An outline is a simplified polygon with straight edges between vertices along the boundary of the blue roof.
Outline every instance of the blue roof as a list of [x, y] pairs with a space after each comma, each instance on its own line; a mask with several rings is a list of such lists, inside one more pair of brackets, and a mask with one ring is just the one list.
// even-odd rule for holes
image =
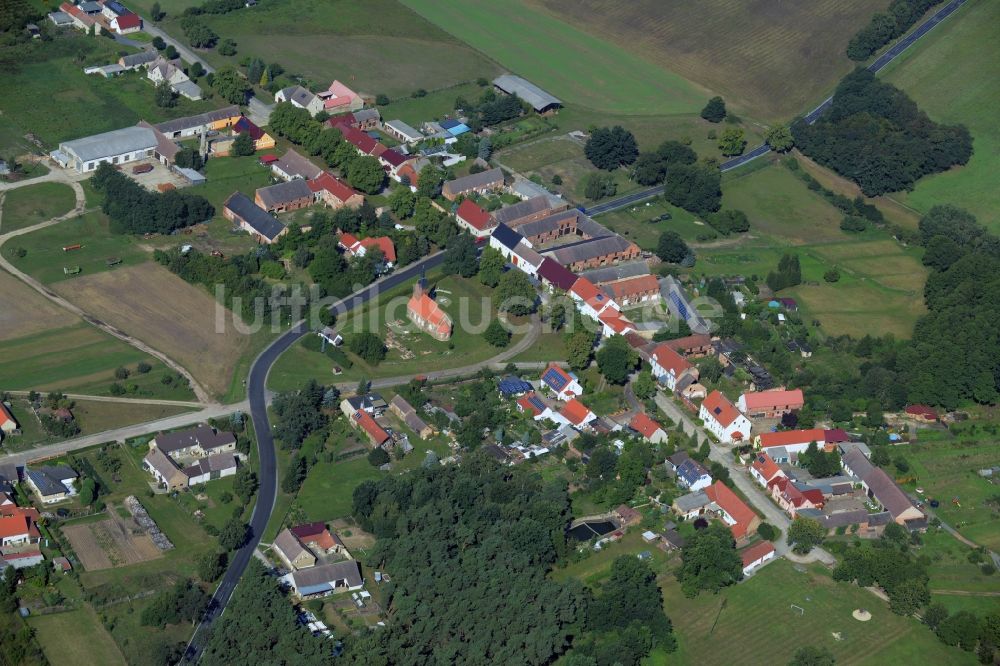
[[451, 135], [456, 136], [469, 132], [471, 130], [467, 125], [463, 124], [459, 124], [453, 127], [447, 128], [447, 130]]
[[547, 408], [547, 406], [541, 399], [538, 395], [532, 395], [527, 399], [530, 404], [541, 412], [544, 412]]
[[773, 308], [778, 308], [780, 307], [780, 303], [776, 300], [772, 300], [768, 302], [768, 307]]
[[116, 14], [121, 15], [129, 13], [129, 10], [120, 3], [114, 0], [108, 0], [105, 4], [105, 6]]
[[542, 381], [544, 382], [554, 390], [558, 392], [562, 391], [568, 383], [565, 377], [555, 368], [551, 368], [542, 375]]
[[499, 242], [510, 250], [514, 249], [522, 239], [522, 236], [509, 227], [503, 224], [499, 224], [493, 232], [492, 235]]
[[686, 304], [682, 298], [675, 292], [670, 292], [669, 296], [671, 300], [677, 308], [680, 317], [686, 320], [689, 318], [689, 312]]
[[514, 376], [509, 376], [500, 380], [498, 387], [501, 393], [508, 395], [512, 395], [526, 392], [532, 389], [531, 384], [521, 378]]
[[689, 486], [694, 484], [704, 475], [709, 475], [708, 471], [696, 461], [689, 458], [682, 463], [677, 468], [677, 474], [686, 481]]
[[462, 125], [460, 121], [453, 119], [448, 119], [440, 121], [439, 124], [442, 129], [449, 130], [455, 127]]

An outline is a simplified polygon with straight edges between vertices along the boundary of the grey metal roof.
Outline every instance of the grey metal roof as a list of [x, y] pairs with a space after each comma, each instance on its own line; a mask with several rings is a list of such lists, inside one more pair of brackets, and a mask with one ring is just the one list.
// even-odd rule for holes
[[486, 171], [475, 174], [471, 174], [457, 179], [445, 182], [443, 188], [447, 192], [453, 194], [458, 194], [498, 183], [502, 183], [504, 179], [502, 170], [498, 167]]
[[197, 171], [193, 169], [182, 167], [175, 167], [176, 170], [193, 184], [199, 184], [206, 181], [206, 177]]
[[202, 89], [195, 83], [189, 80], [184, 80], [170, 85], [175, 91], [184, 96], [191, 99], [200, 99], [202, 96]]
[[674, 504], [680, 511], [685, 513], [708, 505], [711, 501], [703, 490], [687, 494], [679, 497], [674, 500]]
[[524, 199], [528, 199], [543, 195], [549, 201], [552, 206], [566, 205], [566, 202], [557, 194], [552, 193], [542, 186], [535, 183], [529, 180], [521, 178], [517, 180], [511, 189], [512, 193]]
[[396, 119], [384, 123], [384, 126], [391, 128], [403, 135], [415, 139], [417, 139], [423, 136], [421, 132], [401, 120]]
[[48, 13], [48, 17], [55, 25], [60, 26], [69, 25], [73, 23], [72, 17], [67, 13], [60, 11]]
[[258, 233], [270, 240], [276, 239], [285, 227], [282, 223], [258, 206], [250, 199], [240, 192], [236, 192], [226, 200], [224, 206], [249, 225]]
[[602, 238], [588, 240], [550, 250], [544, 253], [559, 262], [566, 265], [624, 251], [634, 244], [619, 236], [611, 236]]
[[156, 137], [151, 129], [133, 126], [62, 143], [59, 148], [64, 152], [70, 152], [83, 162], [93, 161], [111, 156], [152, 149], [157, 146]]
[[318, 177], [322, 172], [322, 170], [306, 158], [292, 149], [289, 149], [278, 161], [274, 163], [273, 167], [292, 177], [298, 177], [309, 179]]
[[540, 111], [552, 105], [561, 105], [562, 101], [532, 83], [516, 75], [506, 74], [497, 77], [493, 82], [496, 87], [510, 94], [515, 94], [530, 104], [536, 111]]
[[159, 54], [155, 51], [144, 51], [139, 53], [123, 56], [120, 59], [121, 64], [127, 67], [136, 67], [140, 65], [155, 61]]
[[648, 265], [644, 260], [624, 262], [614, 266], [588, 270], [580, 273], [580, 277], [585, 277], [595, 284], [599, 284], [651, 274]]
[[204, 126], [216, 121], [240, 115], [240, 109], [238, 105], [230, 105], [230, 106], [196, 115], [184, 117], [166, 121], [155, 125], [156, 129], [167, 134], [175, 132]]
[[520, 219], [552, 209], [553, 206], [546, 196], [538, 196], [515, 204], [501, 208], [492, 213], [493, 219], [499, 224], [509, 225], [514, 224]]
[[256, 194], [264, 205], [268, 209], [292, 202], [304, 198], [313, 198], [313, 192], [303, 179], [294, 179], [257, 189]]
[[356, 587], [363, 583], [358, 562], [354, 560], [349, 560], [331, 564], [318, 566], [294, 572], [291, 577], [296, 588], [311, 587], [318, 585], [331, 584], [337, 581], [345, 580], [349, 587]]
[[379, 110], [376, 108], [367, 108], [352, 112], [352, 114], [355, 120], [359, 122], [373, 120], [380, 120], [381, 116]]

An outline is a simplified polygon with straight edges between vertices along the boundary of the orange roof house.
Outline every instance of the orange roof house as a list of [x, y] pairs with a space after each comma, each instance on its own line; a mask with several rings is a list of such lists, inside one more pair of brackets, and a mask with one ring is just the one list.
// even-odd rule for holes
[[769, 482], [778, 476], [785, 476], [784, 472], [774, 460], [765, 452], [761, 452], [756, 455], [750, 467], [750, 473], [762, 486], [766, 487]]
[[739, 552], [741, 557], [744, 575], [747, 575], [765, 562], [774, 558], [775, 554], [775, 550], [773, 544], [768, 541], [760, 541]]
[[678, 380], [686, 373], [692, 373], [696, 380], [699, 376], [696, 368], [669, 345], [661, 342], [653, 351], [650, 357], [652, 373], [657, 380], [671, 390], [675, 390]]
[[656, 443], [660, 441], [665, 441], [667, 438], [666, 434], [659, 423], [658, 423], [643, 412], [639, 412], [630, 420], [629, 427], [637, 432], [649, 441]]
[[375, 446], [380, 446], [391, 438], [388, 433], [376, 422], [372, 416], [363, 410], [359, 410], [353, 414], [351, 419], [352, 425], [361, 429], [365, 432], [369, 439]]
[[786, 390], [782, 389], [776, 389], [767, 391], [749, 392], [745, 393], [738, 398], [737, 405], [741, 411], [752, 417], [772, 418], [794, 410], [802, 409], [804, 403], [804, 397], [801, 389]]
[[456, 211], [456, 218], [460, 226], [466, 228], [475, 238], [481, 238], [489, 235], [491, 230], [495, 225], [489, 213], [470, 199], [464, 199]]
[[6, 406], [0, 401], [0, 433], [8, 434], [17, 430], [19, 426]]
[[325, 170], [317, 177], [307, 181], [308, 186], [318, 200], [333, 208], [338, 208], [345, 206], [352, 208], [358, 208], [364, 201], [363, 195], [352, 188], [344, 182]]
[[722, 512], [721, 518], [730, 528], [734, 538], [738, 541], [747, 537], [755, 532], [760, 522], [760, 518], [730, 489], [722, 481], [717, 481], [704, 490], [707, 496]]
[[407, 304], [407, 314], [409, 319], [422, 330], [435, 339], [441, 341], [448, 340], [452, 334], [453, 324], [451, 319], [430, 296], [423, 278], [414, 285], [413, 293]]
[[16, 507], [0, 517], [0, 546], [28, 543], [37, 543], [41, 534], [34, 523], [38, 516], [37, 511], [21, 509]]
[[750, 421], [720, 391], [716, 390], [707, 396], [700, 406], [699, 415], [705, 425], [721, 442], [728, 443], [736, 441], [743, 441], [749, 438], [751, 427]]
[[578, 426], [582, 426], [596, 419], [596, 415], [579, 400], [573, 398], [566, 403], [560, 413], [571, 425]]

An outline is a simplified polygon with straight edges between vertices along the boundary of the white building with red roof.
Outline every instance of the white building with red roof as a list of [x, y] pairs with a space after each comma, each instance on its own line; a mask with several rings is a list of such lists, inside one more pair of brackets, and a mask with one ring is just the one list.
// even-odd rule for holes
[[338, 245], [344, 249], [347, 254], [358, 257], [365, 256], [371, 249], [377, 249], [381, 251], [387, 266], [391, 267], [395, 264], [397, 257], [394, 245], [392, 241], [389, 237], [371, 237], [358, 240], [353, 234], [345, 233], [341, 235]]
[[452, 336], [453, 324], [451, 319], [430, 296], [422, 278], [414, 286], [413, 293], [407, 304], [407, 315], [412, 322], [433, 338], [440, 341], [446, 341]]
[[713, 504], [712, 508], [716, 513], [730, 528], [734, 538], [739, 541], [755, 533], [761, 519], [729, 488], [721, 481], [717, 481], [704, 490], [707, 497]]
[[466, 230], [477, 239], [486, 238], [490, 236], [492, 229], [496, 226], [490, 214], [470, 199], [464, 199], [456, 211], [456, 219], [460, 227]]
[[749, 441], [751, 426], [750, 420], [740, 412], [734, 404], [719, 391], [715, 390], [706, 397], [699, 408], [699, 418], [703, 421], [706, 428], [716, 436], [721, 443], [730, 443]]
[[776, 553], [772, 543], [768, 541], [760, 541], [739, 552], [742, 562], [744, 576], [748, 576], [755, 570], [768, 561], [774, 559]]
[[332, 115], [360, 110], [364, 104], [362, 98], [355, 92], [347, 86], [335, 79], [326, 91], [321, 92], [316, 95], [323, 103], [323, 109]]
[[677, 384], [681, 377], [687, 374], [697, 380], [699, 376], [698, 370], [667, 343], [661, 343], [655, 348], [650, 356], [650, 362], [653, 376], [662, 384], [672, 391], [676, 390]]
[[330, 207], [335, 209], [343, 207], [358, 208], [364, 203], [363, 195], [349, 186], [345, 182], [324, 170], [318, 177], [306, 181], [312, 193], [313, 192], [317, 202], [321, 202]]
[[775, 418], [789, 412], [801, 409], [804, 404], [804, 396], [801, 389], [786, 390], [782, 389], [775, 389], [765, 391], [747, 392], [740, 396], [737, 402], [737, 407], [751, 418]]
[[765, 452], [760, 452], [755, 457], [749, 469], [751, 475], [761, 486], [766, 488], [769, 482], [780, 476], [786, 476], [784, 472], [776, 462]]
[[19, 425], [5, 404], [0, 401], [0, 441], [2, 441], [3, 437], [14, 433], [19, 429]]
[[604, 292], [597, 287], [587, 278], [579, 277], [569, 290], [570, 295], [578, 304], [578, 308], [583, 314], [597, 320], [609, 307], [619, 312], [620, 306]]
[[371, 415], [364, 411], [359, 410], [352, 415], [350, 421], [353, 426], [360, 429], [365, 432], [370, 442], [375, 446], [380, 446], [390, 439], [389, 435], [375, 420]]
[[555, 419], [580, 429], [598, 418], [593, 412], [577, 399], [573, 398], [568, 401], [556, 416], [562, 419], [557, 418]]
[[653, 443], [662, 443], [667, 441], [668, 436], [660, 424], [643, 412], [638, 412], [631, 420], [629, 424], [630, 428], [638, 433], [647, 440]]

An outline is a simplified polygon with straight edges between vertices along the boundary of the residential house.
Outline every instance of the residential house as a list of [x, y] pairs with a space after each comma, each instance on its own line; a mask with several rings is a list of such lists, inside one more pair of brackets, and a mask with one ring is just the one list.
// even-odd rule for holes
[[517, 399], [516, 404], [520, 412], [530, 413], [535, 421], [541, 421], [546, 420], [559, 421], [551, 407], [541, 396], [534, 392], [530, 392]]
[[684, 358], [667, 343], [659, 343], [654, 349], [650, 356], [650, 362], [653, 376], [670, 391], [677, 391], [679, 379], [685, 376], [690, 376], [697, 380], [699, 376], [698, 369]]
[[323, 522], [312, 522], [292, 527], [288, 530], [314, 553], [342, 555], [346, 557], [351, 557], [343, 542], [336, 533], [331, 533]]
[[880, 468], [873, 465], [859, 448], [853, 448], [842, 457], [841, 464], [846, 471], [860, 480], [863, 488], [870, 500], [884, 508], [891, 516], [894, 522], [912, 529], [918, 529], [926, 526], [926, 517], [913, 503], [903, 490]]
[[606, 309], [611, 308], [616, 311], [620, 309], [617, 303], [600, 290], [589, 280], [585, 278], [578, 278], [570, 289], [569, 294], [578, 304], [578, 308], [584, 315], [596, 320]]
[[155, 85], [166, 84], [177, 93], [192, 100], [200, 100], [202, 96], [201, 88], [192, 82], [182, 69], [169, 60], [161, 56], [146, 65], [147, 69], [147, 77]]
[[325, 170], [320, 176], [307, 181], [308, 186], [312, 190], [317, 202], [323, 202], [326, 206], [337, 209], [345, 206], [354, 209], [359, 208], [364, 202], [364, 196], [352, 188], [343, 181]]
[[765, 452], [761, 452], [756, 455], [749, 469], [751, 476], [763, 487], [767, 488], [769, 483], [776, 478], [786, 476], [785, 473], [773, 459]]
[[246, 231], [260, 243], [271, 244], [287, 232], [287, 227], [240, 192], [234, 192], [225, 202], [223, 208], [223, 217]]
[[[779, 431], [762, 433], [753, 439], [757, 448], [768, 453], [778, 462], [793, 462], [798, 455], [807, 449], [812, 442], [816, 443], [819, 449], [827, 451], [833, 451], [836, 445], [849, 439], [847, 433], [840, 429], [806, 429], [802, 430]], [[778, 449], [782, 449], [781, 456], [774, 453]]]
[[343, 135], [344, 140], [354, 146], [357, 152], [363, 156], [372, 156], [378, 158], [389, 149], [385, 145], [373, 138], [367, 133], [356, 128], [344, 122], [337, 122], [337, 119], [330, 119], [326, 123], [336, 129]]
[[152, 158], [157, 147], [157, 140], [153, 131], [143, 127], [133, 126], [61, 143], [57, 150], [51, 152], [51, 157], [64, 168], [72, 169], [79, 173], [93, 172], [103, 161], [116, 165]]
[[532, 106], [535, 111], [541, 114], [551, 112], [561, 107], [563, 102], [532, 83], [518, 76], [510, 74], [503, 74], [492, 81], [496, 89], [508, 94], [517, 96]]
[[[85, 32], [93, 29], [96, 35], [102, 34], [103, 26], [100, 18], [101, 4], [94, 2], [83, 2], [78, 5], [68, 2], [63, 2], [59, 7], [59, 12], [68, 15], [76, 28]], [[61, 22], [61, 18], [57, 19]]]
[[20, 429], [19, 425], [14, 418], [6, 404], [0, 402], [0, 442], [6, 436], [18, 433]]
[[279, 183], [257, 189], [255, 193], [255, 205], [266, 211], [278, 213], [306, 208], [313, 204], [315, 200], [313, 191], [303, 179], [294, 179], [289, 181]]
[[537, 272], [544, 259], [527, 241], [522, 239], [514, 248], [509, 259], [513, 265], [526, 274], [531, 277], [537, 277]]
[[696, 358], [714, 354], [711, 338], [708, 334], [695, 334], [670, 340], [665, 343], [673, 349], [687, 356]]
[[279, 103], [284, 102], [288, 102], [296, 107], [306, 109], [313, 117], [324, 109], [324, 100], [317, 96], [307, 89], [299, 85], [295, 85], [279, 90], [275, 95], [275, 101]]
[[169, 490], [182, 490], [188, 488], [188, 477], [158, 446], [152, 446], [143, 459], [142, 467], [153, 476], [157, 484]]
[[642, 517], [640, 512], [633, 508], [625, 504], [621, 504], [612, 511], [613, 516], [619, 521], [622, 527], [630, 526], [639, 523]]
[[654, 444], [665, 443], [669, 437], [662, 427], [662, 426], [643, 412], [639, 412], [630, 420], [629, 427], [647, 440]]
[[199, 114], [175, 119], [156, 124], [155, 128], [171, 139], [186, 138], [212, 131], [222, 131], [232, 128], [243, 117], [239, 105], [230, 105], [219, 109]]
[[393, 412], [407, 427], [415, 433], [422, 439], [426, 439], [433, 435], [434, 431], [417, 413], [413, 406], [408, 403], [402, 396], [396, 395], [389, 403], [389, 410]]
[[157, 51], [153, 50], [143, 51], [139, 53], [122, 56], [118, 59], [118, 64], [122, 66], [125, 70], [135, 70], [155, 61], [160, 57]]
[[194, 463], [184, 468], [183, 472], [188, 480], [188, 485], [192, 486], [206, 483], [210, 481], [235, 475], [239, 465], [239, 458], [233, 452], [221, 452], [197, 459]]
[[775, 550], [773, 544], [768, 541], [760, 541], [738, 552], [741, 558], [744, 576], [748, 576], [754, 571], [768, 561], [774, 559], [775, 555]]
[[583, 394], [583, 389], [576, 375], [563, 369], [555, 362], [550, 362], [541, 375], [541, 383], [548, 387], [555, 395], [558, 399], [566, 401]]
[[25, 480], [30, 489], [36, 494], [43, 504], [57, 503], [77, 494], [74, 484], [79, 475], [69, 467], [64, 465], [55, 466], [43, 466], [32, 468], [26, 468], [26, 475]]
[[232, 128], [234, 134], [238, 135], [246, 133], [253, 139], [255, 151], [266, 150], [271, 149], [275, 147], [275, 140], [262, 129], [255, 124], [243, 115]]
[[[364, 104], [362, 98], [355, 92], [339, 81], [333, 80], [327, 90], [317, 93], [316, 96], [322, 103], [322, 109], [332, 115], [350, 112], [356, 112], [361, 110]], [[312, 112], [314, 116], [316, 112]]]
[[546, 257], [538, 267], [537, 275], [542, 284], [553, 290], [569, 291], [578, 278], [575, 274], [567, 269], [557, 262], [551, 259]]
[[582, 428], [586, 426], [597, 418], [595, 414], [581, 402], [575, 398], [570, 398], [558, 414], [565, 422], [577, 428]]
[[750, 418], [778, 418], [784, 414], [801, 409], [804, 404], [804, 397], [801, 389], [785, 390], [781, 388], [764, 391], [747, 392], [741, 395], [737, 402], [737, 407]]
[[350, 396], [342, 400], [340, 404], [340, 408], [345, 417], [349, 419], [357, 411], [363, 411], [375, 417], [382, 416], [389, 405], [379, 393], [371, 392], [362, 395], [358, 395]]
[[397, 258], [395, 248], [391, 238], [387, 237], [371, 237], [358, 240], [353, 234], [342, 233], [338, 242], [338, 245], [343, 248], [346, 252], [352, 256], [365, 256], [367, 252], [373, 249], [377, 249], [381, 251], [385, 264], [389, 267], [395, 264]]
[[405, 144], [410, 144], [415, 143], [424, 138], [423, 134], [414, 128], [402, 121], [397, 119], [383, 123], [382, 128], [384, 132], [393, 138]]
[[38, 511], [33, 508], [23, 508], [15, 506], [9, 506], [0, 511], [0, 547], [16, 546], [39, 543], [40, 535], [36, 522], [40, 517]]
[[477, 239], [485, 238], [489, 236], [494, 226], [492, 219], [489, 213], [478, 205], [471, 199], [465, 199], [459, 206], [455, 214], [459, 227], [464, 229]]
[[317, 558], [300, 540], [290, 529], [286, 528], [279, 533], [272, 544], [272, 549], [278, 556], [285, 566], [294, 571], [315, 566], [317, 562]]
[[677, 497], [673, 502], [671, 507], [675, 514], [686, 520], [692, 520], [704, 514], [708, 509], [712, 503], [704, 489]]
[[822, 509], [825, 504], [825, 499], [822, 490], [815, 488], [802, 487], [792, 480], [783, 475], [775, 476], [768, 484], [767, 488], [775, 502], [794, 519], [799, 511], [806, 509]]
[[597, 317], [602, 326], [602, 335], [606, 337], [614, 335], [625, 335], [636, 331], [635, 324], [616, 309], [612, 308], [608, 308]]
[[712, 485], [713, 479], [710, 473], [702, 464], [686, 455], [675, 467], [676, 478], [678, 485], [693, 492], [705, 489]]
[[473, 193], [482, 195], [492, 192], [501, 191], [504, 187], [504, 176], [500, 167], [445, 182], [442, 188], [442, 195], [450, 201], [454, 201], [459, 195]]
[[307, 180], [315, 179], [321, 176], [323, 170], [318, 167], [305, 157], [298, 153], [292, 149], [288, 149], [282, 157], [271, 165], [272, 172], [284, 180], [291, 180], [297, 178], [301, 178]]
[[760, 522], [760, 518], [730, 489], [720, 481], [717, 481], [704, 490], [705, 494], [711, 501], [714, 509], [719, 516], [730, 528], [735, 539], [740, 541], [754, 534]]
[[745, 441], [749, 439], [751, 430], [751, 422], [720, 392], [716, 389], [706, 397], [699, 408], [699, 418], [703, 421], [705, 426], [721, 443], [732, 443]]
[[359, 410], [351, 416], [350, 421], [353, 426], [362, 430], [366, 435], [373, 446], [378, 447], [383, 445], [391, 439], [390, 435], [379, 425], [371, 415], [364, 411]]
[[359, 563], [353, 559], [341, 562], [312, 567], [291, 572], [280, 579], [284, 584], [290, 586], [297, 596], [304, 599], [312, 597], [325, 596], [332, 593], [360, 590], [363, 586], [364, 581], [361, 575]]
[[366, 109], [361, 109], [344, 115], [344, 118], [351, 126], [364, 131], [376, 130], [381, 128], [381, 116], [378, 108], [370, 108]]
[[109, 22], [112, 29], [116, 34], [123, 35], [141, 31], [143, 26], [143, 22], [140, 16], [134, 13], [129, 12], [115, 17]]
[[656, 277], [652, 275], [645, 275], [602, 284], [601, 287], [611, 298], [624, 307], [634, 306], [652, 301], [657, 301], [661, 298], [659, 284]]
[[436, 340], [445, 341], [451, 337], [453, 324], [451, 319], [431, 297], [426, 281], [422, 278], [415, 283], [412, 295], [407, 304], [407, 316], [415, 325]]

